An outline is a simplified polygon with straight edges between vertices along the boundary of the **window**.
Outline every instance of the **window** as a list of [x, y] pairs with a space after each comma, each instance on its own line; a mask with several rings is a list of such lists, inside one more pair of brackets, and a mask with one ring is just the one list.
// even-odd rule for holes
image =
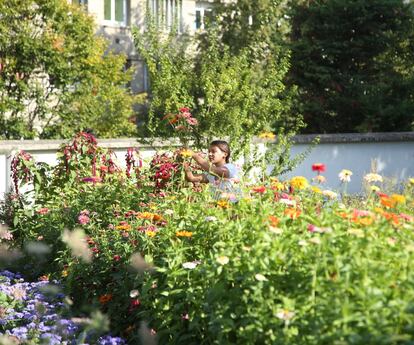
[[195, 16], [195, 28], [196, 30], [201, 29], [201, 30], [205, 29], [208, 24], [213, 20], [213, 12], [212, 8], [204, 7], [196, 7]]
[[158, 28], [171, 29], [172, 25], [176, 24], [179, 31], [183, 30], [182, 4], [182, 0], [149, 0], [149, 8], [153, 19]]
[[113, 24], [121, 25], [126, 26], [127, 24], [127, 0], [104, 0], [104, 20]]

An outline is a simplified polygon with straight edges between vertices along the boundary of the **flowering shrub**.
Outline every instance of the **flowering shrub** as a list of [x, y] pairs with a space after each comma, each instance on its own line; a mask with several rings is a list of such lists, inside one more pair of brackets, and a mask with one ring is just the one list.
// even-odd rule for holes
[[[54, 198], [36, 199], [34, 204], [17, 214], [21, 220], [11, 227], [5, 241], [26, 244], [27, 239], [50, 250], [43, 258], [45, 265], [26, 265], [33, 275], [49, 274], [62, 282], [64, 290], [79, 311], [85, 306], [98, 308], [111, 317], [111, 331], [128, 339], [128, 343], [140, 343], [145, 339], [162, 344], [340, 344], [392, 344], [397, 340], [402, 344], [409, 344], [413, 337], [413, 275], [410, 268], [414, 260], [414, 216], [413, 181], [409, 180], [404, 190], [394, 193], [370, 190], [364, 199], [340, 196], [338, 192], [322, 188], [320, 180], [309, 181], [300, 175], [286, 181], [270, 178], [258, 184], [244, 186], [244, 194], [236, 203], [226, 199], [213, 200], [208, 190], [193, 191], [182, 184], [178, 163], [171, 157], [158, 155], [149, 169], [139, 166], [139, 178], [131, 162], [130, 177], [123, 173], [115, 173], [95, 183], [79, 181], [77, 189], [68, 188]], [[346, 169], [337, 176], [346, 184], [351, 178], [353, 173]], [[381, 179], [371, 175], [364, 180], [382, 189]], [[319, 175], [327, 168], [320, 163], [312, 168]], [[167, 183], [154, 189], [154, 176]]]
[[64, 302], [64, 295], [60, 293], [56, 282], [50, 283], [46, 277], [42, 281], [31, 283], [24, 281], [21, 275], [6, 271], [0, 271], [0, 331], [0, 343], [51, 344], [82, 344], [86, 341], [101, 345], [114, 344], [125, 344], [124, 340], [118, 337], [113, 337], [109, 335], [99, 337], [96, 333], [99, 329], [94, 329], [95, 335], [89, 331], [87, 325], [92, 320], [75, 318], [65, 318], [63, 315], [68, 306]]

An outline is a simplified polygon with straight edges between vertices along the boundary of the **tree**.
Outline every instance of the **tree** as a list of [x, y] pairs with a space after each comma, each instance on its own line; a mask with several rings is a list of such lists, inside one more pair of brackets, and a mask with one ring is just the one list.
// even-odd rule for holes
[[106, 53], [107, 43], [101, 38], [95, 37], [93, 20], [80, 8], [59, 0], [9, 0], [0, 2], [0, 138], [6, 139], [27, 138], [68, 138], [78, 131], [90, 128], [100, 137], [124, 136], [134, 135], [136, 125], [128, 120], [133, 114], [132, 106], [136, 100], [126, 87], [131, 78], [131, 71], [125, 72], [125, 56]]
[[[148, 132], [143, 133], [143, 136], [162, 137], [168, 138], [177, 135], [164, 118], [168, 113], [177, 112], [180, 107], [189, 107], [199, 122], [198, 132], [193, 134], [197, 146], [204, 148], [213, 137], [229, 137], [236, 156], [247, 150], [253, 136], [266, 129], [270, 129], [273, 123], [285, 120], [291, 104], [285, 93], [285, 86], [282, 80], [287, 72], [289, 65], [288, 59], [258, 61], [250, 59], [250, 51], [248, 47], [235, 54], [230, 53], [230, 47], [223, 43], [218, 32], [214, 28], [208, 32], [208, 45], [199, 48], [197, 38], [179, 37], [173, 32], [166, 36], [150, 24], [144, 34], [134, 29], [134, 36], [137, 49], [148, 66], [151, 84], [147, 126]], [[284, 103], [280, 98], [284, 95]]]
[[414, 129], [414, 71], [412, 62], [414, 50], [414, 9], [411, 2], [400, 0], [333, 0], [299, 1], [291, 1], [292, 32], [291, 36], [292, 62], [291, 79], [299, 88], [303, 108], [304, 119], [308, 126], [306, 131], [311, 133], [367, 131], [405, 131]]

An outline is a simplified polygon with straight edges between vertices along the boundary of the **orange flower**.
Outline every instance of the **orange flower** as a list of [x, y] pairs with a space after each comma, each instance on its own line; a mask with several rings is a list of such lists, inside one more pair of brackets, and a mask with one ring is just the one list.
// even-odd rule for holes
[[296, 219], [300, 216], [301, 212], [301, 210], [300, 209], [290, 208], [286, 208], [284, 212], [285, 215], [292, 219]]
[[99, 302], [103, 305], [107, 303], [112, 300], [113, 296], [112, 294], [104, 294], [99, 297]]
[[217, 206], [218, 206], [222, 208], [229, 208], [229, 204], [228, 201], [224, 200], [220, 200], [218, 201], [217, 202]]
[[279, 225], [279, 220], [276, 216], [270, 215], [268, 218], [268, 220], [271, 226], [273, 227], [277, 227], [278, 223]]
[[385, 219], [389, 221], [392, 225], [397, 226], [400, 224], [399, 216], [397, 214], [390, 212], [383, 211], [383, 213], [382, 214]]
[[124, 225], [119, 225], [114, 228], [117, 230], [127, 231], [131, 229], [131, 226], [128, 224], [122, 224]]
[[395, 207], [396, 201], [388, 196], [385, 195], [380, 197], [380, 203], [385, 207], [391, 208]]
[[374, 220], [372, 217], [353, 217], [351, 220], [353, 223], [358, 224], [365, 226], [367, 226], [372, 224]]
[[138, 212], [137, 214], [137, 218], [142, 219], [144, 219], [158, 222], [163, 220], [162, 216], [159, 215], [154, 213], [148, 212]]
[[177, 231], [176, 234], [177, 237], [192, 237], [193, 233], [189, 231], [185, 231], [186, 230], [182, 231]]

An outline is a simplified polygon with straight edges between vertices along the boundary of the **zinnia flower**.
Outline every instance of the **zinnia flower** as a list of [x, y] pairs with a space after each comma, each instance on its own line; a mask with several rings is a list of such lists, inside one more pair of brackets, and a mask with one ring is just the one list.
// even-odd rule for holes
[[336, 199], [337, 197], [337, 193], [334, 192], [329, 190], [323, 190], [322, 192], [322, 196], [323, 195], [331, 199]]
[[324, 172], [326, 171], [326, 167], [325, 164], [320, 163], [316, 163], [312, 165], [312, 171], [315, 171], [319, 173]]
[[269, 140], [275, 139], [276, 135], [274, 133], [270, 132], [263, 132], [258, 135], [258, 137], [261, 139], [271, 139]]
[[104, 294], [99, 297], [99, 302], [103, 305], [107, 303], [112, 300], [113, 297], [112, 294]]
[[252, 190], [252, 192], [260, 194], [262, 194], [266, 192], [266, 187], [264, 186], [256, 186], [258, 187], [254, 187], [250, 190]]
[[345, 169], [343, 169], [338, 175], [341, 182], [350, 182], [352, 174], [353, 174], [352, 171]]
[[192, 237], [193, 233], [189, 231], [185, 231], [186, 230], [182, 231], [177, 231], [176, 234], [177, 237]]
[[370, 173], [364, 176], [364, 180], [369, 183], [378, 182], [383, 182], [383, 179], [381, 175], [374, 173]]
[[301, 190], [307, 188], [309, 185], [308, 181], [305, 177], [301, 176], [295, 176], [290, 180], [290, 184], [293, 188]]

